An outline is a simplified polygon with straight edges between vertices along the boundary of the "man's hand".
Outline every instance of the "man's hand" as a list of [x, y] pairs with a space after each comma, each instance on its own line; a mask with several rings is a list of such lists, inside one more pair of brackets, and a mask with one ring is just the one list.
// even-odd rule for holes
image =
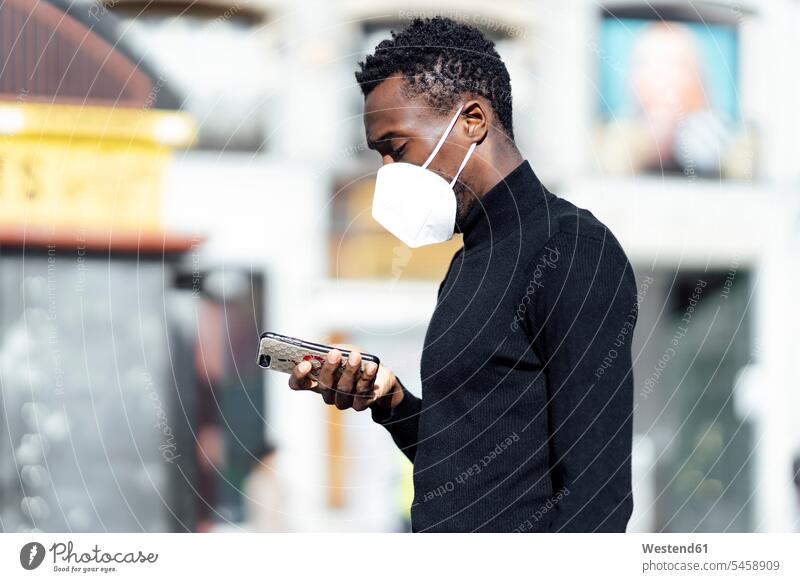
[[[316, 380], [308, 376], [312, 368], [310, 361], [304, 361], [295, 366], [289, 379], [289, 386], [294, 390], [309, 390], [321, 394], [326, 404], [334, 405], [340, 410], [351, 408], [357, 411], [362, 411], [373, 405], [389, 410], [395, 407], [403, 398], [402, 386], [392, 371], [382, 364], [378, 366], [373, 362], [368, 362], [363, 373], [361, 371], [361, 352], [357, 347], [346, 344], [334, 344], [334, 348], [330, 350]], [[342, 355], [338, 348], [350, 350], [350, 355], [344, 367], [341, 367]]]

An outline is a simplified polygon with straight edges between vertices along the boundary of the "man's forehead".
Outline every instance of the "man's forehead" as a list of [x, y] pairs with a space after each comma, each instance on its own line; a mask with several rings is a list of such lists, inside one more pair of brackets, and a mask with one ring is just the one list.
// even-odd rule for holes
[[369, 114], [378, 113], [384, 110], [397, 108], [407, 104], [409, 100], [407, 93], [404, 89], [406, 81], [400, 76], [396, 75], [388, 78], [379, 84], [370, 92], [365, 101], [365, 114]]
[[364, 121], [368, 141], [378, 141], [384, 134], [413, 129], [418, 123], [419, 119], [429, 113], [427, 104], [422, 100], [408, 95], [403, 89], [405, 81], [398, 77], [391, 77], [373, 89], [367, 97], [364, 104]]

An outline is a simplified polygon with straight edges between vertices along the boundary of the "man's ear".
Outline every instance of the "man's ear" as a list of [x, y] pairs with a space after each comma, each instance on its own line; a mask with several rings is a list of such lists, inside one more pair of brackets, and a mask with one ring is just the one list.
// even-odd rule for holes
[[465, 103], [462, 111], [464, 132], [471, 143], [475, 143], [479, 144], [487, 137], [489, 126], [489, 122], [486, 109], [480, 100], [470, 100]]

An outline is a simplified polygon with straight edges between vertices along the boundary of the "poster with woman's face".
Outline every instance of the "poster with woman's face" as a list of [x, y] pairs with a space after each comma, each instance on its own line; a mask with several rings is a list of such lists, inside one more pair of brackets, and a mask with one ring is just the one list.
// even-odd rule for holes
[[648, 174], [677, 175], [689, 180], [700, 178], [747, 178], [753, 171], [752, 139], [741, 116], [738, 63], [738, 37], [735, 27], [722, 25], [648, 20], [607, 18], [602, 21], [598, 48], [599, 66], [598, 103], [599, 119], [596, 152], [601, 172], [612, 174]]

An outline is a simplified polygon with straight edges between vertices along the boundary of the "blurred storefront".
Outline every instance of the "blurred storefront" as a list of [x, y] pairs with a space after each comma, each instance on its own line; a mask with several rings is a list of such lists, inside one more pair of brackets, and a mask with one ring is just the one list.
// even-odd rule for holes
[[[605, 2], [562, 0], [474, 2], [306, 1], [119, 1], [81, 2], [75, 20], [122, 53], [79, 75], [59, 73], [57, 53], [42, 80], [56, 83], [45, 102], [73, 87], [72, 102], [43, 103], [24, 73], [0, 77], [2, 253], [0, 261], [3, 404], [15, 440], [1, 452], [3, 527], [33, 527], [32, 514], [43, 529], [235, 529], [242, 519], [241, 482], [263, 437], [278, 444], [274, 470], [287, 486], [286, 506], [277, 508], [296, 531], [382, 531], [406, 528], [411, 465], [368, 416], [325, 406], [317, 396], [290, 391], [283, 375], [262, 372], [251, 363], [259, 330], [312, 339], [353, 343], [379, 355], [418, 394], [419, 358], [438, 283], [460, 241], [412, 251], [391, 237], [370, 216], [372, 184], [380, 159], [364, 145], [361, 95], [352, 75], [358, 60], [390, 32], [418, 16], [444, 15], [477, 25], [493, 38], [512, 75], [517, 142], [549, 189], [590, 210], [613, 229], [635, 265], [641, 312], [634, 347], [636, 393], [633, 531], [793, 531], [800, 519], [793, 464], [800, 454], [800, 434], [791, 414], [800, 407], [800, 390], [794, 370], [800, 351], [793, 329], [800, 321], [796, 300], [800, 169], [793, 157], [793, 138], [800, 133], [800, 86], [788, 55], [800, 54], [800, 6], [788, 0], [754, 2]], [[57, 301], [58, 345], [48, 348], [48, 233], [56, 225], [59, 252]], [[113, 233], [94, 240], [94, 279], [86, 279], [82, 318], [80, 293], [64, 292], [89, 276], [78, 268], [78, 234], [100, 225]], [[153, 419], [152, 393], [159, 394], [181, 457], [165, 465]], [[108, 492], [108, 521], [75, 467], [100, 470]], [[70, 443], [64, 406], [96, 438], [115, 432], [105, 445]], [[57, 482], [41, 451], [54, 445], [72, 480]], [[57, 395], [54, 374], [67, 363], [77, 376]], [[61, 507], [82, 507], [83, 521], [64, 522]], [[30, 3], [6, 1], [15, 17]], [[90, 82], [104, 70], [117, 85]], [[170, 468], [180, 475], [175, 487], [166, 486]], [[149, 370], [155, 391], [140, 379]], [[137, 497], [116, 483], [139, 487]], [[95, 101], [120, 99], [112, 109]]]
[[172, 367], [186, 365], [186, 355], [169, 349], [174, 323], [164, 305], [175, 288], [176, 265], [200, 240], [166, 231], [161, 217], [162, 183], [174, 149], [190, 145], [196, 128], [191, 117], [178, 111], [179, 101], [169, 87], [132, 52], [122, 49], [110, 23], [66, 3], [11, 0], [0, 9], [0, 26], [3, 30], [1, 54], [6, 65], [0, 77], [0, 368], [4, 439], [0, 440], [0, 520], [5, 531], [159, 531], [178, 528], [194, 516], [179, 509], [183, 493], [176, 462], [186, 454]]

